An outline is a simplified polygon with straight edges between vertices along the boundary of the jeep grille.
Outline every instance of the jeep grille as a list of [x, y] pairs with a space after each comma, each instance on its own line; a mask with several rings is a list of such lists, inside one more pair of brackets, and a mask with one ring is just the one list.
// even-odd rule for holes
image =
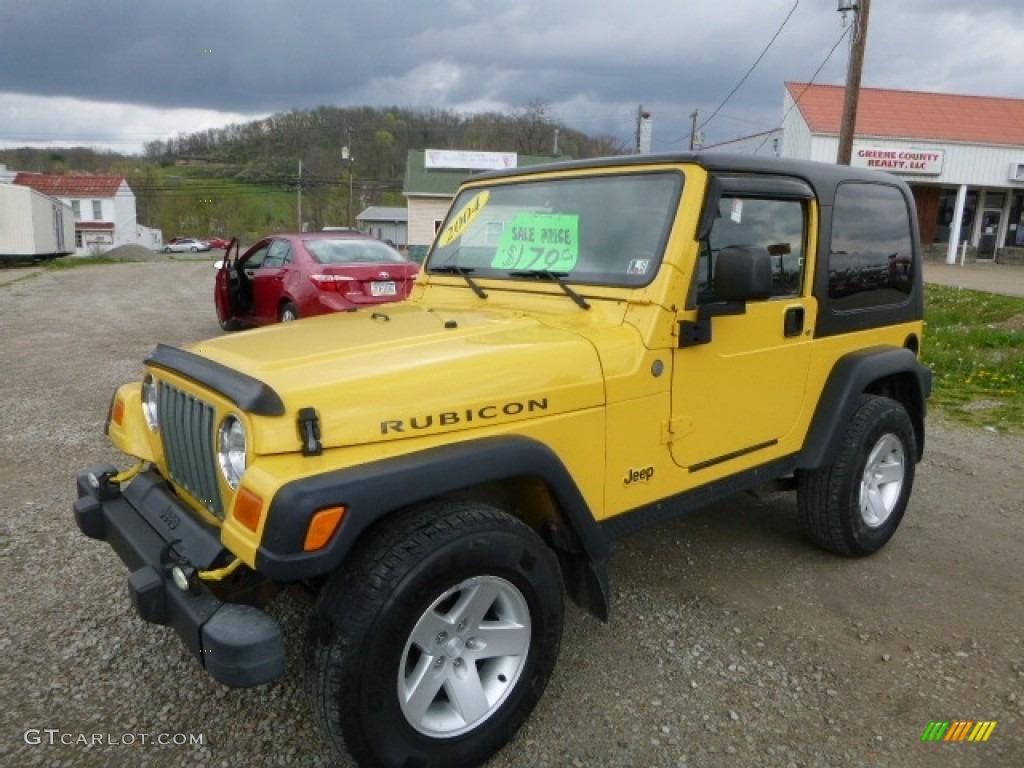
[[215, 457], [215, 409], [210, 405], [166, 382], [160, 382], [158, 404], [162, 440], [169, 478], [188, 493], [200, 504], [219, 519], [224, 519], [223, 508], [217, 474], [217, 465]]

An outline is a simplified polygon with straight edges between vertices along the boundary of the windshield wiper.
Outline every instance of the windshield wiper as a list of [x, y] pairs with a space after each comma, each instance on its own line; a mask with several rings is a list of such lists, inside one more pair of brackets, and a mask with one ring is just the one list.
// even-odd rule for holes
[[486, 299], [488, 294], [474, 281], [470, 275], [474, 270], [470, 268], [452, 265], [450, 266], [442, 266], [432, 267], [428, 270], [433, 273], [446, 274], [457, 274], [463, 277], [466, 282], [473, 291], [479, 298]]
[[590, 304], [579, 294], [561, 279], [567, 277], [569, 273], [563, 272], [555, 272], [548, 270], [524, 270], [522, 271], [511, 271], [507, 274], [511, 277], [540, 278], [547, 279], [559, 285], [565, 294], [571, 298], [581, 309], [590, 309]]

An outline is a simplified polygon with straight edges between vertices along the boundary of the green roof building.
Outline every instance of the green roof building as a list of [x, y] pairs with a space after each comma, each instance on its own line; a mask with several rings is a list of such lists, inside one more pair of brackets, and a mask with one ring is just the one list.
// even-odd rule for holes
[[570, 159], [566, 156], [542, 156], [524, 155], [511, 152], [488, 152], [426, 149], [408, 151], [403, 191], [407, 200], [408, 216], [408, 244], [412, 247], [430, 245], [446, 214], [460, 184], [475, 174], [497, 169], [523, 167]]

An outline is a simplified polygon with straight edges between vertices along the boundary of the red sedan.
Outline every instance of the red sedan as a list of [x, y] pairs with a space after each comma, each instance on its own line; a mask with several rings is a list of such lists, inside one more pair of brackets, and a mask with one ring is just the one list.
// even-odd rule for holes
[[397, 301], [408, 297], [419, 269], [418, 265], [405, 259], [397, 250], [374, 238], [357, 232], [320, 232], [276, 235], [264, 238], [240, 255], [237, 241], [232, 241], [222, 262], [217, 262], [215, 301], [218, 320], [224, 330], [235, 330], [242, 327], [292, 321], [300, 318]]

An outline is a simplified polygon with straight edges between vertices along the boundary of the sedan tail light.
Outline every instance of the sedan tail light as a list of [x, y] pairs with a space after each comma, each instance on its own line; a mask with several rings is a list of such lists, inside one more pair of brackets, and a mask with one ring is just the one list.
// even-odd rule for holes
[[348, 288], [347, 284], [353, 281], [352, 277], [342, 275], [324, 274], [312, 274], [308, 276], [314, 286], [321, 290], [331, 290], [339, 292], [346, 292]]

